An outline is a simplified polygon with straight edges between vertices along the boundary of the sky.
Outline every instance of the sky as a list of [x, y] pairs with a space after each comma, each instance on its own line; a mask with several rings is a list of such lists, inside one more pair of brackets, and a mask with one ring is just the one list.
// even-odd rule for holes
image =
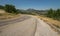
[[60, 0], [0, 0], [0, 5], [10, 4], [15, 5], [17, 9], [28, 9], [28, 8], [40, 10], [50, 9], [51, 8], [56, 9], [60, 8]]

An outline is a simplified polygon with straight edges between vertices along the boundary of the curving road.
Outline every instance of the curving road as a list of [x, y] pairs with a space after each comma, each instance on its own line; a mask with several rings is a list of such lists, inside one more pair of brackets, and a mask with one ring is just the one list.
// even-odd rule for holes
[[33, 16], [28, 16], [26, 15], [24, 16], [14, 20], [6, 21], [0, 22], [0, 36], [58, 36], [57, 32], [53, 31], [48, 24], [47, 24], [43, 21]]
[[19, 22], [23, 21], [29, 18], [30, 18], [32, 17], [28, 16], [21, 15], [19, 18], [11, 20], [4, 21], [0, 21], [0, 27], [8, 24]]

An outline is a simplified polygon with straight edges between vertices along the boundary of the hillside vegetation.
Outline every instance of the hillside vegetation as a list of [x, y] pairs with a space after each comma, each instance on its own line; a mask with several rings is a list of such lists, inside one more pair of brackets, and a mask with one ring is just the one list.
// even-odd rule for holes
[[2, 20], [14, 18], [18, 17], [18, 13], [17, 10], [14, 5], [11, 5], [7, 4], [3, 6], [1, 4], [0, 7], [0, 20]]
[[49, 17], [57, 20], [60, 20], [60, 9], [55, 10], [51, 9], [47, 11], [49, 12], [46, 14], [48, 18]]
[[[53, 24], [59, 27], [60, 27], [60, 9], [55, 9], [57, 10], [51, 9], [53, 8], [46, 10], [41, 10], [29, 9], [26, 10], [16, 9], [17, 8], [13, 5], [7, 4], [3, 6], [1, 5], [0, 4], [0, 9], [4, 10], [6, 13], [4, 14], [0, 14], [0, 18], [1, 17], [4, 17], [2, 16], [10, 18], [13, 17], [11, 15], [23, 14], [36, 15], [40, 16], [41, 19], [42, 17], [42, 20], [44, 20]], [[44, 16], [41, 17], [42, 14]], [[6, 14], [7, 13], [9, 14]], [[7, 15], [8, 15], [8, 16], [7, 17]], [[12, 17], [9, 17], [10, 16]], [[14, 15], [14, 17], [15, 17], [15, 16]], [[47, 17], [47, 18], [46, 19], [46, 17]], [[3, 19], [4, 19], [5, 18], [3, 18]]]
[[60, 21], [56, 20], [55, 19], [43, 16], [39, 16], [37, 17], [44, 21], [57, 27], [58, 28], [60, 28]]
[[55, 10], [51, 9], [49, 9], [46, 14], [41, 16], [40, 14], [39, 18], [43, 20], [45, 20], [43, 21], [50, 23], [48, 24], [52, 24], [57, 27], [60, 28], [60, 9]]

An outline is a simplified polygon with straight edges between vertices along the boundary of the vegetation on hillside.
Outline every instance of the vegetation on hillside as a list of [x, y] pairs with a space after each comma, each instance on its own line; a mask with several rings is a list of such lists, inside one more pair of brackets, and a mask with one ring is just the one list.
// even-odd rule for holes
[[[39, 19], [40, 18], [45, 21], [57, 26], [60, 28], [60, 9], [54, 10], [52, 8], [48, 10], [40, 10], [30, 9], [24, 10], [16, 9], [14, 5], [7, 4], [3, 6], [1, 5], [0, 4], [0, 9], [6, 10], [5, 11], [9, 14], [4, 13], [6, 14], [0, 14], [0, 21], [2, 19], [13, 18], [14, 17], [15, 19], [16, 15], [14, 15], [19, 13], [22, 14], [26, 14], [35, 15], [39, 15]], [[58, 20], [59, 20], [59, 21], [58, 22]]]
[[[2, 6], [4, 5], [0, 5], [0, 12], [3, 12], [4, 10], [4, 13], [0, 13], [0, 20], [10, 19], [19, 17], [19, 14], [17, 13], [19, 13], [17, 9], [16, 9], [14, 5], [6, 4], [7, 5]], [[5, 12], [6, 12], [6, 13], [5, 14]], [[16, 16], [16, 14], [17, 14], [17, 15]]]
[[1, 5], [0, 4], [0, 9], [2, 9], [9, 13], [18, 14], [19, 13], [23, 14], [27, 14], [36, 15], [36, 14], [41, 15], [45, 15], [43, 16], [47, 15], [45, 16], [55, 19], [60, 20], [60, 9], [55, 10], [51, 9], [47, 10], [40, 10], [30, 9], [24, 10], [16, 9], [14, 5], [7, 4], [3, 6]]
[[0, 5], [0, 9], [4, 9], [4, 6]]
[[11, 13], [18, 14], [17, 10], [14, 5], [7, 4], [3, 6], [1, 5], [0, 4], [0, 9], [2, 9], [6, 11], [7, 13]]
[[48, 9], [47, 16], [48, 17], [55, 19], [60, 20], [60, 9], [55, 10], [51, 9], [49, 11]]

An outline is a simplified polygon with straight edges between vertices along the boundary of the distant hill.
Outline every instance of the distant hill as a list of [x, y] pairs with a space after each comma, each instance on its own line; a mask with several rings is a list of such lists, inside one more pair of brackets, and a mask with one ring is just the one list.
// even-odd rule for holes
[[35, 13], [39, 14], [43, 14], [47, 13], [47, 10], [39, 10], [31, 9], [23, 10], [17, 9], [17, 11], [23, 14], [31, 14]]
[[47, 10], [39, 10], [31, 9], [27, 9], [26, 12], [32, 12], [40, 14], [44, 14], [47, 13]]

